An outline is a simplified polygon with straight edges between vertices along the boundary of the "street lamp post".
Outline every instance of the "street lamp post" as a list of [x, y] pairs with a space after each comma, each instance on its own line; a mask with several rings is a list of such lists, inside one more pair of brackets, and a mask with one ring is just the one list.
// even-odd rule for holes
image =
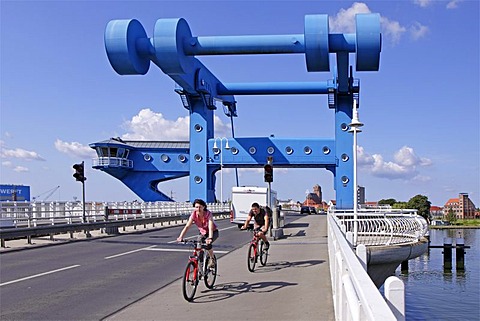
[[[223, 150], [222, 152], [223, 145], [223, 141], [225, 138], [226, 143], [224, 148], [227, 150], [231, 149], [230, 148], [228, 143], [228, 139], [225, 137], [216, 137], [214, 140], [214, 144], [213, 148], [214, 152], [217, 150], [219, 151], [220, 155], [221, 178], [221, 188], [220, 186], [221, 192], [221, 196], [220, 200], [223, 205]], [[217, 143], [217, 139], [220, 140], [220, 148], [218, 148]]]
[[357, 133], [362, 131], [358, 128], [363, 126], [364, 124], [360, 122], [358, 118], [357, 103], [355, 99], [353, 101], [353, 113], [352, 122], [348, 125], [352, 128], [348, 131], [353, 133], [353, 170], [354, 198], [354, 236], [353, 245], [356, 246], [358, 239], [358, 214], [357, 210], [358, 204], [357, 176]]

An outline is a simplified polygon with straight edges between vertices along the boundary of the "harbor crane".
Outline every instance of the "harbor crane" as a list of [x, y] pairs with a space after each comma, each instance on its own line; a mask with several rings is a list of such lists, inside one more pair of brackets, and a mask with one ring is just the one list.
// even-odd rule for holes
[[41, 201], [45, 201], [53, 195], [60, 187], [61, 186], [57, 186], [53, 188], [36, 196], [32, 197], [33, 202], [34, 202], [38, 201], [41, 196], [45, 195], [41, 200]]

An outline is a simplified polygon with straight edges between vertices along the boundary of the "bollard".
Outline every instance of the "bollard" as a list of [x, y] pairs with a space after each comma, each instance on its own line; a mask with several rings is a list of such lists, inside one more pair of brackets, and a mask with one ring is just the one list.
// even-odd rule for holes
[[408, 260], [404, 260], [406, 261], [402, 261], [401, 266], [401, 272], [405, 274], [408, 274], [409, 268]]
[[391, 309], [395, 316], [398, 321], [405, 321], [405, 286], [403, 282], [399, 278], [394, 276], [389, 276], [386, 280], [384, 284], [385, 296], [387, 303]]
[[451, 270], [452, 268], [452, 238], [444, 238], [444, 246], [443, 244], [444, 252], [444, 270]]
[[465, 270], [465, 246], [464, 239], [462, 238], [457, 238], [456, 241], [456, 269], [459, 270]]

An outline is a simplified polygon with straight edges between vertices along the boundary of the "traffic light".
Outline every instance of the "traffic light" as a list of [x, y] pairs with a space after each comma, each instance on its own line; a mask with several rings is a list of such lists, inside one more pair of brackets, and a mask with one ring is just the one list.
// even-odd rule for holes
[[74, 172], [73, 176], [76, 180], [81, 182], [83, 183], [86, 179], [86, 177], [84, 175], [84, 162], [76, 164], [74, 164], [73, 167], [75, 170], [75, 174]]
[[265, 164], [264, 167], [264, 181], [269, 183], [273, 182], [273, 166], [270, 164]]

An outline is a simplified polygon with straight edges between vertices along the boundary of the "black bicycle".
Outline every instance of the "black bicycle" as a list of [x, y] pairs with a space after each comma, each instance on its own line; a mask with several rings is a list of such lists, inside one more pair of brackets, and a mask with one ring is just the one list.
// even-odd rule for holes
[[189, 244], [193, 247], [193, 252], [190, 256], [183, 276], [182, 285], [182, 291], [185, 299], [190, 302], [193, 300], [199, 281], [203, 278], [206, 288], [212, 289], [215, 283], [217, 274], [217, 261], [214, 255], [214, 261], [216, 263], [209, 267], [211, 258], [207, 250], [206, 249], [207, 245], [198, 240], [188, 240], [190, 241], [183, 240], [182, 243]]

